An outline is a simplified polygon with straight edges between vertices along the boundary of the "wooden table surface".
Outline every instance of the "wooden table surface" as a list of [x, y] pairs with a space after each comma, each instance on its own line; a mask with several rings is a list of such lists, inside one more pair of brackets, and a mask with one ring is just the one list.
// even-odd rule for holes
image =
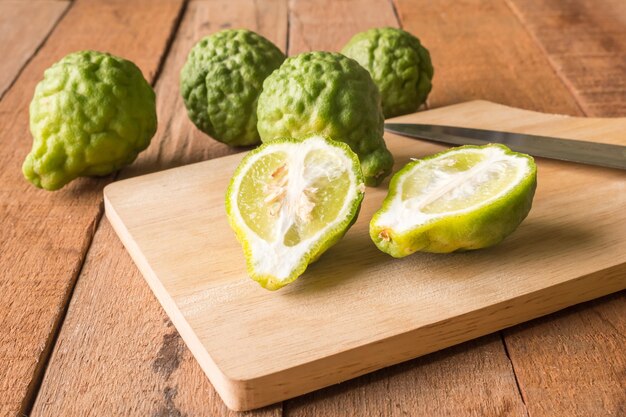
[[[102, 188], [112, 180], [225, 155], [234, 151], [204, 136], [188, 120], [178, 93], [179, 71], [191, 46], [203, 36], [225, 28], [243, 27], [258, 31], [291, 55], [308, 50], [338, 50], [357, 31], [378, 26], [399, 26], [416, 34], [431, 51], [435, 69], [434, 88], [427, 105], [431, 108], [479, 98], [537, 111], [592, 116], [626, 116], [626, 3], [622, 0], [323, 0], [112, 0], [106, 1], [0, 0], [0, 219], [0, 416], [217, 416], [238, 414], [226, 409], [144, 281], [103, 214]], [[248, 414], [255, 416], [463, 416], [626, 416], [626, 292], [621, 292], [556, 314]], [[108, 51], [135, 61], [157, 92], [159, 129], [149, 149], [131, 166], [108, 178], [78, 180], [55, 194], [35, 189], [22, 178], [20, 166], [31, 145], [28, 123], [28, 105], [43, 70], [69, 52], [83, 49]]]

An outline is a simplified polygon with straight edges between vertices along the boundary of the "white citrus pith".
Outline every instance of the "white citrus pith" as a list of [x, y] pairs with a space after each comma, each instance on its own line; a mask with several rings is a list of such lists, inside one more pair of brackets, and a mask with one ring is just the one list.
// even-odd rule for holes
[[480, 147], [466, 146], [452, 149], [424, 159], [411, 162], [394, 175], [382, 207], [374, 216], [370, 224], [370, 236], [379, 249], [395, 257], [402, 257], [418, 251], [445, 253], [460, 250], [478, 249], [494, 245], [513, 232], [529, 212], [536, 187], [536, 167], [531, 156], [513, 152], [505, 146], [492, 144]]
[[265, 144], [250, 153], [242, 160], [231, 181], [226, 195], [226, 207], [229, 221], [244, 249], [249, 275], [267, 289], [277, 289], [291, 282], [303, 273], [307, 266], [341, 238], [356, 219], [362, 201], [364, 188], [358, 158], [350, 149], [348, 145], [318, 136], [314, 136], [304, 140], [282, 139]]

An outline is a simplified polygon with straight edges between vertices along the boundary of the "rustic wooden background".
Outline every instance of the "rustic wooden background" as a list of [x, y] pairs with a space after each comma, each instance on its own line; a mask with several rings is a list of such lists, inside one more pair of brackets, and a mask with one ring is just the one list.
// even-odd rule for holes
[[[538, 111], [593, 116], [626, 116], [626, 3], [622, 0], [307, 0], [112, 0], [106, 1], [0, 0], [0, 365], [0, 416], [217, 416], [238, 414], [226, 409], [164, 313], [102, 213], [102, 187], [115, 179], [226, 155], [233, 150], [205, 137], [188, 121], [178, 94], [178, 74], [189, 49], [200, 37], [221, 29], [243, 27], [259, 31], [291, 55], [312, 49], [338, 50], [355, 32], [377, 26], [399, 26], [416, 34], [431, 51], [436, 73], [428, 105], [432, 108], [478, 98]], [[622, 292], [516, 327], [249, 414], [255, 416], [438, 416], [626, 416], [626, 293]], [[22, 179], [20, 166], [31, 145], [28, 129], [28, 103], [44, 69], [69, 52], [83, 49], [108, 51], [135, 61], [157, 91], [159, 130], [149, 149], [130, 167], [110, 178], [78, 180], [55, 194], [36, 189]]]

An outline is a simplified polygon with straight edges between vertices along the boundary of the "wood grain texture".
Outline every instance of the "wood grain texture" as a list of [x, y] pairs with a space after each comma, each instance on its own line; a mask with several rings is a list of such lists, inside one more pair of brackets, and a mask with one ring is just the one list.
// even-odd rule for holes
[[502, 343], [497, 333], [405, 363], [384, 369], [341, 384], [321, 390], [284, 402], [284, 415], [292, 417], [343, 416], [382, 416], [386, 417], [415, 416], [527, 416], [525, 409], [518, 395], [510, 364], [506, 356], [502, 354]]
[[[138, 273], [107, 220], [103, 219], [99, 226], [71, 302], [69, 310], [34, 407], [31, 416], [220, 416], [235, 415], [226, 408], [165, 314], [155, 300], [153, 294]], [[272, 408], [251, 413], [255, 417], [280, 417], [280, 405]]]
[[[196, 390], [192, 387], [188, 389], [181, 389], [177, 390], [175, 396], [173, 389], [163, 393], [162, 401], [158, 404], [171, 404], [175, 402], [176, 407], [180, 406], [179, 410], [185, 410], [185, 403], [197, 404], [198, 398], [201, 398], [205, 393], [200, 390]], [[182, 360], [180, 367], [181, 371], [174, 372], [174, 378], [179, 381], [191, 380], [190, 387], [196, 379], [195, 373], [199, 372], [199, 367], [196, 365], [194, 360], [190, 360], [186, 355]], [[430, 401], [439, 403], [443, 406], [439, 409], [439, 414], [444, 414], [448, 408], [454, 404], [449, 403], [444, 400], [446, 394], [442, 391], [433, 396], [421, 394], [416, 400], [423, 406], [427, 406], [423, 402]], [[358, 399], [360, 394], [356, 394], [353, 396], [352, 390], [345, 390], [341, 388], [338, 388], [339, 392], [333, 401], [338, 407], [345, 406], [345, 410], [341, 410], [346, 413], [350, 412], [347, 405], [352, 403], [353, 399]], [[506, 83], [499, 82], [496, 84], [501, 91], [497, 93], [490, 92], [495, 97], [497, 95], [504, 97], [504, 101], [510, 104], [513, 104], [530, 108], [532, 106], [527, 103], [524, 103], [522, 99], [518, 100], [511, 94], [507, 94], [505, 90], [507, 88]], [[327, 410], [337, 410], [332, 408], [326, 408], [324, 405], [325, 401], [317, 399], [315, 402], [316, 404], [308, 408], [303, 406], [302, 402], [298, 402], [298, 411], [300, 414], [305, 407], [310, 414], [308, 415], [323, 415], [323, 412]], [[483, 80], [478, 79], [474, 80], [474, 85], [466, 90], [474, 97], [478, 97], [490, 88], [488, 78], [484, 78]], [[379, 401], [371, 404], [367, 411], [377, 410], [374, 412], [385, 409], [386, 403], [385, 397], [390, 394], [386, 391], [370, 390], [368, 394], [378, 397]], [[436, 84], [436, 90], [442, 91], [444, 89], [448, 90], [451, 94], [455, 94], [455, 90], [460, 87], [459, 83], [461, 82], [465, 83], [467, 81], [457, 80], [453, 77], [448, 77], [446, 80], [445, 84]], [[549, 89], [553, 88], [552, 81], [541, 85], [531, 85], [530, 83], [526, 84], [525, 77], [521, 76], [519, 79], [513, 81], [513, 83], [519, 83], [535, 92], [544, 90], [543, 88]], [[408, 395], [402, 393], [412, 393], [413, 388], [410, 383], [410, 378], [408, 384], [399, 389], [397, 385], [394, 385], [394, 390], [397, 390], [396, 395], [401, 397], [404, 401], [409, 401]], [[458, 387], [471, 386], [473, 375], [467, 375], [463, 373], [459, 373], [454, 376], [458, 378], [454, 380], [458, 381]], [[91, 395], [94, 395], [93, 391], [103, 387], [96, 387], [92, 380], [86, 377], [80, 379], [82, 385], [78, 386], [70, 386], [71, 389], [88, 387], [91, 391]], [[557, 361], [549, 365], [538, 363], [533, 364], [540, 367], [551, 366], [552, 372], [556, 372], [557, 368], [562, 367], [567, 369], [568, 363], [563, 361], [567, 358], [562, 357]], [[162, 415], [176, 415], [176, 408], [162, 407], [158, 406], [153, 409], [159, 410]], [[450, 372], [471, 359], [468, 357], [463, 357], [456, 362], [456, 365], [452, 365], [447, 368], [451, 370]], [[459, 49], [463, 49], [467, 43], [472, 43], [471, 35], [460, 39], [462, 46], [459, 46]], [[491, 68], [491, 72], [510, 71], [510, 69], [506, 64], [505, 66]], [[424, 9], [416, 8], [415, 13], [411, 13], [417, 21], [416, 25], [423, 23], [419, 16], [419, 11]], [[328, 49], [332, 49], [332, 45], [343, 43], [331, 39], [329, 40], [320, 40], [320, 42], [327, 42]], [[481, 414], [490, 414], [499, 415], [499, 408], [495, 408], [492, 410], [481, 410]], [[74, 331], [80, 331], [76, 329], [88, 327], [89, 323], [86, 321], [82, 321], [74, 327]], [[152, 163], [147, 163], [142, 169], [137, 168], [137, 172], [145, 172], [151, 170], [150, 165]], [[219, 415], [220, 411], [216, 411], [211, 407], [215, 407], [210, 404], [205, 412], [209, 415], [209, 411], [215, 413], [212, 415]], [[119, 396], [121, 391], [130, 388], [126, 385], [122, 385], [115, 388], [118, 392], [115, 394]], [[96, 292], [95, 290], [93, 294], [98, 294], [98, 296], [102, 296], [108, 292], [105, 288], [101, 288]], [[469, 9], [466, 7], [458, 10], [465, 11], [468, 22], [473, 17], [472, 13], [467, 13]], [[618, 347], [617, 351], [609, 352], [605, 352], [608, 358], [616, 357], [614, 356], [620, 352], [619, 347]], [[171, 158], [169, 162], [164, 163], [163, 166], [172, 166], [177, 164], [175, 158]], [[562, 346], [558, 348], [569, 352], [575, 345], [570, 344], [567, 346]], [[567, 392], [565, 387], [561, 387], [560, 391], [552, 386], [553, 392], [558, 392], [563, 396], [563, 392]], [[456, 6], [452, 5], [447, 8], [449, 14], [457, 14], [454, 11]], [[464, 56], [464, 59], [481, 59], [482, 55], [478, 55], [473, 58], [469, 54]], [[546, 344], [552, 343], [557, 340], [558, 332], [555, 331], [554, 338], [548, 340]], [[274, 5], [262, 9], [269, 11], [266, 13], [271, 13], [276, 9]], [[580, 394], [580, 392], [574, 392], [570, 394], [569, 399], [564, 399], [564, 401], [572, 401], [571, 398], [575, 398], [575, 394]], [[134, 405], [137, 400], [135, 397], [127, 404], [129, 409]], [[600, 357], [595, 365], [600, 367], [604, 366], [603, 360]], [[198, 411], [194, 414], [189, 415], [202, 415], [202, 411], [191, 406], [190, 409]], [[538, 329], [536, 332], [537, 335], [542, 335], [544, 330], [549, 326], [542, 326], [543, 330]], [[494, 381], [498, 382], [497, 378], [496, 380], [487, 380], [486, 386], [490, 386], [493, 385]], [[141, 339], [131, 336], [137, 345], [141, 344]], [[495, 391], [490, 393], [495, 398], [503, 393]], [[137, 389], [145, 389], [145, 385], [142, 383], [137, 383]], [[390, 380], [380, 383], [386, 386], [389, 384], [393, 384], [393, 380]], [[554, 325], [558, 330], [562, 330], [564, 327], [563, 323], [562, 324]], [[530, 376], [537, 370], [529, 368], [527, 372]], [[450, 43], [447, 45], [441, 44], [441, 47], [454, 47], [454, 43]], [[89, 302], [92, 298], [83, 296], [81, 300]], [[189, 155], [189, 161], [198, 160], [205, 157], [204, 156], [194, 159]], [[363, 13], [370, 13], [370, 15], [375, 15], [375, 10], [372, 9], [368, 12], [360, 12]], [[437, 5], [429, 5], [424, 3], [420, 3], [419, 8], [425, 5], [428, 6], [437, 7]], [[106, 345], [102, 347], [102, 351], [94, 350], [97, 352], [103, 352], [109, 347]], [[131, 355], [137, 352], [133, 351], [125, 351], [124, 354]], [[420, 375], [423, 371], [419, 367], [416, 371], [416, 375]], [[163, 333], [163, 341], [165, 342], [165, 336], [169, 334], [166, 329]], [[189, 148], [185, 152], [192, 156], [193, 150]], [[417, 35], [421, 33], [419, 26], [415, 26]], [[546, 105], [545, 111], [553, 110], [550, 105]], [[576, 110], [567, 110], [565, 111], [571, 114], [575, 114]], [[196, 371], [184, 370], [187, 365]], [[503, 35], [496, 31], [494, 37], [495, 38]], [[602, 343], [602, 336], [596, 336], [596, 339], [600, 340], [599, 344]], [[317, 23], [318, 27], [324, 28], [324, 23]], [[68, 375], [70, 379], [76, 378], [76, 374]], [[112, 322], [119, 319], [112, 317], [108, 320]], [[125, 363], [124, 365], [121, 365], [117, 372], [124, 367], [129, 365]], [[479, 12], [483, 13], [488, 8], [481, 8]], [[225, 153], [227, 152], [226, 148], [221, 148], [224, 150], [216, 151]], [[577, 378], [585, 378], [584, 374], [579, 374]], [[83, 363], [88, 360], [81, 356], [81, 360]], [[442, 7], [439, 13], [445, 13], [446, 11]], [[567, 322], [569, 316], [564, 316], [563, 320]], [[183, 123], [186, 118], [182, 116], [180, 123]], [[59, 378], [54, 381], [57, 383], [63, 382]], [[349, 18], [358, 21], [358, 17], [348, 17]], [[387, 12], [380, 12], [381, 15], [386, 16]], [[437, 27], [433, 27], [434, 33], [436, 35]], [[482, 67], [485, 71], [489, 67], [486, 65]], [[193, 134], [194, 130], [190, 129], [188, 134]], [[99, 410], [100, 414], [107, 413], [103, 410]], [[163, 346], [169, 346], [171, 343], [164, 343]], [[585, 350], [581, 350], [578, 354], [582, 355]], [[478, 397], [475, 404], [479, 404], [480, 401]], [[457, 99], [461, 99], [468, 98], [458, 96]], [[107, 362], [107, 366], [111, 366], [112, 362]], [[323, 392], [332, 392], [331, 388]], [[545, 404], [546, 410], [549, 410], [548, 404]], [[57, 395], [65, 395], [66, 393], [61, 392]], [[66, 334], [65, 338], [69, 339], [70, 335]], [[135, 272], [128, 275], [131, 276], [135, 276]], [[66, 402], [65, 407], [69, 409], [69, 406]], [[584, 324], [592, 321], [585, 320]], [[346, 7], [347, 11], [350, 13], [349, 7]], [[119, 302], [116, 298], [112, 302]], [[460, 28], [465, 28], [465, 25], [461, 25]], [[491, 28], [490, 24], [484, 27]], [[84, 365], [81, 370], [82, 371], [86, 370], [85, 369]], [[470, 404], [469, 404], [467, 408], [472, 409]], [[176, 96], [176, 94], [168, 94], [171, 96]], [[317, 36], [322, 37], [322, 32]], [[576, 332], [575, 327], [571, 331]], [[590, 333], [590, 337], [594, 337], [592, 333]], [[189, 373], [193, 373], [193, 376], [189, 376]], [[537, 396], [533, 397], [536, 399], [541, 397]], [[102, 342], [91, 342], [96, 344]], [[575, 367], [575, 364], [570, 364], [568, 364]], [[287, 410], [294, 410], [291, 407]], [[292, 20], [292, 25], [296, 24]], [[336, 24], [341, 24], [337, 20]], [[333, 49], [339, 49], [339, 45], [337, 47]], [[176, 124], [174, 124], [175, 130], [176, 132]], [[106, 222], [103, 227], [107, 227]], [[102, 266], [99, 268], [104, 268], [107, 266]], [[168, 337], [168, 341], [173, 339]], [[611, 361], [613, 359], [607, 359], [607, 361]], [[447, 374], [448, 379], [451, 374]], [[416, 405], [415, 410], [419, 409]], [[490, 398], [488, 396], [481, 398]], [[556, 402], [556, 400], [552, 404], [553, 406]], [[227, 7], [222, 5], [219, 7]], [[608, 79], [606, 83], [610, 83]], [[129, 279], [137, 279], [131, 277]], [[109, 311], [112, 307], [108, 307]], [[579, 312], [583, 310], [575, 310]], [[540, 355], [542, 351], [538, 351]], [[554, 359], [558, 359], [555, 355]], [[364, 377], [366, 381], [368, 377]], [[207, 405], [203, 401], [202, 404]], [[437, 78], [434, 79], [437, 83]], [[482, 82], [486, 85], [481, 85]], [[106, 251], [101, 251], [105, 253], [106, 256]], [[149, 376], [149, 373], [144, 374]], [[84, 408], [79, 411], [84, 411]], [[171, 410], [171, 414], [166, 414], [170, 412]], [[245, 12], [239, 12], [243, 14]], [[515, 33], [519, 33], [516, 30]], [[512, 38], [514, 42], [516, 40]], [[85, 307], [86, 310], [89, 307]], [[177, 339], [179, 343], [181, 341]], [[164, 350], [168, 350], [165, 347]], [[65, 361], [64, 364], [68, 364]], [[44, 212], [42, 208], [42, 213]], [[585, 314], [581, 312], [580, 314]], [[438, 412], [435, 411], [434, 414]]]
[[398, 23], [391, 4], [388, 0], [327, 0], [323, 1], [291, 0], [289, 12], [290, 26], [289, 41], [289, 54], [293, 55], [314, 50], [331, 51], [340, 51], [354, 34], [374, 27], [391, 26], [396, 27]]
[[[362, 389], [356, 390], [340, 388], [328, 388], [319, 395], [306, 396], [312, 401], [289, 400], [285, 402], [285, 415], [338, 415], [337, 411], [343, 409], [343, 413], [357, 416], [370, 414], [393, 415], [401, 411], [411, 415], [428, 415], [432, 413], [431, 404], [439, 404], [439, 411], [435, 415], [454, 415], [457, 410], [456, 405], [462, 404], [471, 410], [480, 410], [483, 415], [520, 415], [523, 411], [523, 405], [515, 384], [514, 376], [510, 367], [497, 370], [476, 359], [478, 350], [470, 344], [467, 352], [458, 350], [443, 363], [433, 360], [428, 367], [408, 365], [408, 369], [399, 378], [395, 373], [383, 370], [349, 385], [358, 384]], [[392, 3], [385, 0], [373, 0], [309, 2], [301, 0], [292, 0], [290, 4], [290, 53], [297, 53], [316, 49], [338, 51], [355, 33], [374, 27], [399, 26]], [[436, 379], [430, 375], [441, 375], [445, 370], [449, 381], [454, 381], [454, 385], [459, 388], [458, 398], [465, 398], [462, 402], [449, 402], [447, 389], [424, 389], [416, 392], [414, 381], [424, 379]], [[507, 362], [506, 354], [499, 338], [489, 337], [486, 349], [498, 357], [500, 361]], [[453, 93], [457, 86], [452, 79], [436, 85], [438, 89]], [[389, 409], [390, 401], [395, 398], [402, 406]], [[462, 371], [466, 363], [474, 368], [470, 375]], [[487, 391], [480, 390], [478, 379], [491, 388]], [[438, 27], [432, 27], [433, 38], [437, 36]], [[418, 7], [437, 7], [429, 2]], [[393, 390], [381, 389], [381, 386], [394, 386]], [[512, 404], [510, 412], [502, 412]], [[368, 400], [364, 402], [364, 393], [368, 394]], [[412, 18], [419, 17], [417, 12]], [[421, 20], [415, 23], [421, 26]], [[425, 363], [419, 359], [416, 363]]]
[[616, 294], [569, 309], [546, 318], [505, 331], [506, 341], [530, 415], [539, 417], [559, 415], [576, 416], [626, 416], [626, 307], [626, 291]]
[[[105, 188], [106, 214], [172, 321], [228, 406], [241, 411], [282, 400], [452, 345], [581, 302], [626, 288], [626, 217], [626, 195], [618, 195], [626, 177], [623, 171], [542, 160], [538, 161], [539, 183], [531, 214], [518, 231], [499, 246], [486, 250], [444, 256], [421, 254], [395, 260], [377, 250], [369, 239], [368, 222], [386, 194], [386, 187], [368, 188], [358, 221], [344, 239], [298, 281], [277, 293], [264, 290], [248, 279], [241, 251], [224, 214], [224, 191], [242, 155], [234, 155], [114, 183]], [[480, 100], [401, 117], [398, 121], [445, 124], [581, 139], [626, 144], [626, 119], [588, 119], [528, 112]], [[412, 158], [431, 154], [442, 147], [387, 134], [388, 149], [396, 156], [396, 171]], [[611, 202], [599, 197], [618, 194]]]
[[[156, 300], [107, 221], [103, 220], [99, 226], [76, 289], [31, 416], [135, 415], [158, 416], [218, 416], [237, 415], [226, 408]], [[252, 0], [223, 1], [192, 1], [188, 5], [156, 86], [159, 129], [151, 145], [132, 166], [122, 170], [121, 176], [126, 177], [220, 156], [235, 151], [199, 132], [188, 119], [178, 91], [179, 73], [190, 49], [201, 37], [222, 29], [243, 27], [258, 31], [281, 47], [286, 46], [287, 6], [283, 0], [266, 2], [264, 7]], [[281, 404], [250, 413], [260, 417], [281, 416]]]
[[[501, 2], [418, 2], [411, 0], [395, 0], [405, 28], [421, 37], [432, 53], [435, 67], [434, 90], [429, 103], [434, 106], [472, 97], [490, 98], [500, 102], [531, 109], [577, 115], [624, 116], [623, 105], [624, 61], [624, 10], [622, 1], [509, 1], [508, 5], [517, 19], [513, 19]], [[505, 342], [529, 410], [533, 416], [574, 415], [588, 415], [584, 404], [597, 404], [598, 398], [614, 397], [613, 401], [608, 401], [606, 414], [596, 406], [594, 413], [604, 415], [619, 409], [619, 391], [614, 390], [625, 380], [617, 365], [623, 363], [624, 353], [623, 344], [605, 343], [607, 339], [619, 338], [602, 326], [596, 328], [595, 312], [577, 307], [578, 320], [567, 314], [539, 319], [517, 331], [524, 335], [511, 340], [505, 332]], [[607, 307], [600, 300], [593, 307], [613, 321], [626, 315], [626, 302], [616, 302]], [[602, 349], [602, 355], [585, 355], [588, 349]], [[589, 336], [585, 344], [579, 343], [578, 331]], [[597, 370], [590, 379], [586, 371], [591, 368]], [[560, 333], [566, 328], [572, 333], [565, 337]], [[545, 354], [550, 349], [563, 354]], [[576, 320], [578, 327], [569, 325], [570, 320]], [[579, 365], [584, 360], [589, 361], [584, 368]], [[587, 382], [572, 384], [574, 380]]]
[[29, 407], [33, 390], [38, 383], [55, 335], [101, 212], [101, 190], [107, 179], [88, 179], [76, 181], [62, 190], [54, 193], [38, 190], [23, 179], [21, 164], [29, 149], [31, 141], [28, 126], [28, 106], [35, 86], [42, 76], [44, 69], [71, 51], [89, 48], [109, 51], [133, 60], [150, 80], [156, 71], [171, 29], [181, 5], [181, 1], [162, 1], [156, 2], [123, 0], [103, 3], [76, 1], [33, 60], [26, 66], [15, 83], [6, 93], [0, 104], [0, 141], [3, 147], [0, 159], [0, 250], [3, 260], [0, 272], [0, 394], [0, 415], [13, 416]]
[[626, 36], [626, 7], [623, 0], [570, 0], [566, 1], [550, 0], [507, 0], [513, 10], [536, 41], [542, 47], [555, 71], [564, 81], [586, 114], [590, 116], [626, 116]]
[[483, 99], [517, 107], [544, 112], [575, 115], [581, 115], [579, 107], [563, 82], [557, 77], [543, 53], [503, 0], [446, 0], [433, 2], [425, 0], [395, 0], [403, 28], [418, 36], [430, 51], [435, 71], [433, 82], [433, 90], [428, 99], [429, 108], [433, 108], [474, 99]]
[[[505, 340], [530, 412], [534, 416], [566, 415], [571, 416], [604, 415], [620, 415], [626, 413], [626, 370], [624, 350], [624, 318], [626, 314], [626, 297], [621, 293], [519, 327], [505, 332]], [[623, 40], [626, 29], [626, 9], [620, 1], [607, 0], [596, 2], [574, 0], [566, 2], [509, 1], [509, 5], [545, 52], [555, 70], [563, 79], [585, 113], [590, 116], [626, 116], [626, 44]]]
[[22, 68], [35, 52], [45, 39], [69, 5], [69, 1], [56, 1], [46, 0], [27, 2], [10, 0], [0, 2], [0, 40], [0, 54], [3, 58], [0, 62], [0, 99], [4, 94], [6, 90], [15, 79]]

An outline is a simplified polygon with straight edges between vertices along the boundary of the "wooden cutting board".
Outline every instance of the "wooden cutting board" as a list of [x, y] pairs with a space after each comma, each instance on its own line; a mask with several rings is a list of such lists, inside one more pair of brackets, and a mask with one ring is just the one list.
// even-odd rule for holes
[[[456, 344], [563, 308], [626, 288], [626, 172], [616, 170], [538, 159], [538, 187], [531, 214], [515, 233], [495, 248], [459, 254], [416, 254], [398, 261], [378, 251], [368, 237], [368, 222], [386, 194], [387, 182], [377, 188], [368, 188], [359, 219], [346, 236], [294, 283], [276, 292], [266, 291], [246, 276], [243, 254], [225, 217], [224, 194], [230, 178], [243, 153], [113, 183], [104, 190], [107, 216], [168, 315], [228, 407], [237, 410], [247, 410], [280, 401]], [[396, 120], [523, 132], [626, 145], [626, 119], [589, 119], [534, 113], [479, 100], [401, 117]], [[438, 152], [445, 147], [387, 134], [387, 143], [396, 160], [396, 170], [411, 159]]]

